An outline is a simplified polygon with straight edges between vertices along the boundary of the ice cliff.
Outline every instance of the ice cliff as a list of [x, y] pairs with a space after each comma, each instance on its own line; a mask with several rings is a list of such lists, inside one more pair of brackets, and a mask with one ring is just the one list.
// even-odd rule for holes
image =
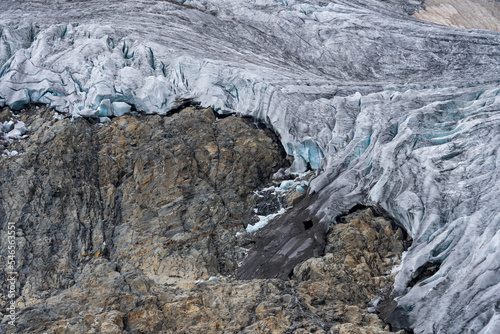
[[[253, 116], [265, 122], [278, 133], [287, 152], [295, 157], [294, 170], [303, 172], [308, 166], [320, 172], [311, 182], [309, 192], [318, 194], [317, 201], [308, 209], [325, 226], [354, 205], [376, 203], [402, 224], [414, 240], [396, 277], [395, 290], [398, 305], [393, 321], [418, 333], [500, 333], [500, 265], [497, 258], [500, 244], [500, 176], [498, 147], [500, 142], [500, 35], [493, 32], [445, 27], [420, 21], [410, 16], [421, 3], [417, 1], [321, 1], [222, 0], [206, 1], [99, 1], [4, 1], [0, 3], [0, 104], [19, 109], [30, 101], [44, 103], [75, 117], [118, 116], [133, 110], [151, 114], [164, 114], [188, 101], [212, 107], [219, 112]], [[422, 275], [432, 267], [430, 275]]]

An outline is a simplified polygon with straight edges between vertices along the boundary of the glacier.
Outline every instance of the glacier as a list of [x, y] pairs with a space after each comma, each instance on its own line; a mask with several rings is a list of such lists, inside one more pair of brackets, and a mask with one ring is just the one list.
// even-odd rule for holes
[[[325, 227], [356, 204], [380, 206], [403, 225], [413, 240], [396, 277], [394, 293], [398, 305], [391, 320], [397, 326], [413, 329], [415, 333], [500, 333], [500, 264], [497, 259], [500, 249], [500, 154], [500, 34], [491, 31], [450, 28], [418, 20], [410, 16], [422, 4], [415, 0], [288, 1], [258, 0], [171, 0], [93, 0], [83, 1], [45, 0], [2, 0], [0, 4], [0, 105], [20, 109], [30, 102], [46, 104], [72, 117], [114, 117], [133, 112], [164, 115], [189, 102], [213, 107], [218, 113], [251, 116], [265, 123], [277, 132], [287, 153], [295, 157], [292, 172], [303, 172], [310, 168], [318, 170], [318, 175], [309, 184], [308, 192], [318, 197], [307, 210]], [[429, 265], [438, 268], [431, 276], [415, 282]]]

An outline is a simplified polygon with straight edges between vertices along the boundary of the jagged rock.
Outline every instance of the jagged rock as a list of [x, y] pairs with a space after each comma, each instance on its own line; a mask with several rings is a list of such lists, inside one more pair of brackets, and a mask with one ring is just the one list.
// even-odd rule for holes
[[[20, 120], [26, 123], [29, 130], [27, 139], [13, 141], [8, 148], [20, 152], [16, 157], [2, 156], [0, 165], [1, 185], [1, 225], [14, 220], [17, 230], [19, 307], [26, 310], [20, 314], [19, 329], [26, 332], [41, 331], [61, 319], [72, 319], [89, 305], [105, 309], [110, 307], [128, 315], [125, 322], [131, 330], [150, 324], [151, 313], [137, 313], [138, 294], [146, 293], [155, 285], [189, 282], [234, 271], [245, 254], [245, 238], [235, 238], [236, 232], [243, 230], [253, 214], [253, 191], [267, 182], [274, 173], [285, 164], [284, 155], [277, 143], [262, 130], [255, 129], [243, 119], [231, 117], [218, 120], [211, 109], [187, 108], [169, 117], [151, 116], [124, 116], [103, 124], [93, 120], [62, 118], [45, 107], [33, 107], [18, 114]], [[119, 325], [110, 320], [108, 329]], [[1, 272], [2, 283], [6, 276]]]
[[335, 329], [337, 333], [376, 333], [383, 332], [384, 325], [376, 315], [367, 313], [367, 304], [378, 295], [391, 291], [394, 276], [391, 271], [394, 266], [400, 263], [403, 250], [408, 246], [403, 230], [387, 219], [376, 215], [371, 208], [359, 210], [342, 218], [340, 224], [332, 225], [326, 241], [325, 255], [318, 258], [312, 258], [295, 267], [292, 278], [302, 282], [299, 286], [299, 290], [306, 296], [305, 300], [309, 302], [316, 314], [340, 320]]
[[[309, 333], [389, 333], [379, 316], [367, 312], [367, 302], [392, 284], [390, 269], [399, 262], [403, 246], [403, 233], [383, 217], [375, 217], [371, 208], [349, 215], [331, 229], [323, 243], [326, 255], [309, 259], [295, 268], [291, 280], [272, 279], [236, 280], [231, 276], [257, 236], [235, 237], [251, 219], [253, 207], [259, 204], [252, 191], [269, 183], [272, 175], [287, 162], [278, 144], [262, 130], [255, 129], [242, 119], [234, 117], [218, 119], [211, 109], [187, 108], [168, 117], [136, 115], [123, 116], [102, 124], [92, 119], [66, 119], [44, 107], [31, 107], [17, 114], [28, 127], [28, 138], [9, 142], [9, 148], [21, 152], [17, 157], [3, 155], [0, 166], [1, 184], [1, 223], [15, 220], [19, 255], [18, 316], [15, 329], [2, 322], [0, 330], [10, 333]], [[291, 189], [283, 194], [285, 201], [296, 191]], [[3, 295], [2, 310], [8, 302]]]

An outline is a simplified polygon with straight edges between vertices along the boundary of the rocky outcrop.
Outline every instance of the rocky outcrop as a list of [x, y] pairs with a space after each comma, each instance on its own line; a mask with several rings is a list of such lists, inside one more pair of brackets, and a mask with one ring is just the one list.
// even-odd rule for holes
[[[234, 279], [236, 270], [249, 251], [258, 254], [263, 235], [275, 229], [290, 213], [256, 234], [244, 233], [244, 227], [253, 221], [253, 208], [265, 215], [276, 209], [275, 201], [299, 208], [300, 192], [291, 188], [280, 198], [254, 196], [254, 191], [271, 183], [271, 176], [279, 169], [287, 165], [286, 157], [270, 131], [255, 128], [251, 122], [233, 116], [218, 119], [212, 110], [190, 107], [168, 116], [127, 115], [102, 123], [94, 119], [75, 119], [65, 118], [46, 107], [33, 106], [15, 115], [5, 108], [4, 116], [26, 124], [28, 138], [7, 140], [0, 164], [2, 245], [6, 244], [7, 222], [15, 222], [17, 248], [16, 327], [9, 326], [5, 312], [0, 331], [8, 333], [328, 333], [387, 333], [390, 329], [375, 313], [375, 297], [389, 291], [392, 284], [391, 269], [400, 262], [404, 244], [404, 232], [369, 208], [347, 215], [324, 231], [318, 253], [301, 256], [284, 279], [274, 278]], [[294, 229], [315, 230], [310, 226], [290, 220], [289, 225]], [[3, 312], [9, 301], [4, 293], [1, 306]], [[288, 268], [293, 262], [281, 263], [281, 268]], [[0, 280], [6, 283], [6, 273], [2, 272]], [[284, 233], [278, 243], [290, 237]]]
[[194, 281], [233, 272], [244, 256], [247, 237], [236, 238], [235, 233], [243, 230], [253, 214], [253, 190], [266, 183], [274, 172], [286, 163], [280, 146], [262, 130], [256, 129], [245, 121], [234, 116], [218, 120], [211, 109], [188, 108], [170, 117], [150, 116], [124, 116], [107, 123], [100, 123], [93, 120], [61, 118], [55, 112], [42, 107], [32, 107], [15, 117], [30, 129], [28, 138], [13, 141], [7, 149], [19, 153], [15, 156], [4, 154], [0, 165], [2, 244], [6, 245], [6, 222], [15, 222], [17, 237], [18, 307], [25, 309], [19, 320], [19, 329], [31, 332], [44, 330], [49, 324], [87, 307], [108, 307], [115, 304], [120, 312], [131, 312], [139, 301], [137, 295], [149, 290], [151, 286]]
[[499, 21], [500, 15], [500, 5], [497, 1], [477, 0], [426, 0], [424, 4], [425, 9], [416, 12], [413, 16], [419, 19], [443, 25], [468, 29], [479, 29], [490, 30], [500, 32], [500, 25]]

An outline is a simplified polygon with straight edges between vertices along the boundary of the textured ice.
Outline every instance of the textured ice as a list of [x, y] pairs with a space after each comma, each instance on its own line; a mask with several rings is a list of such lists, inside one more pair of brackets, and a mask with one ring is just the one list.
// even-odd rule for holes
[[7, 133], [11, 131], [14, 127], [14, 121], [10, 120], [11, 121], [6, 121], [3, 123], [3, 127], [2, 128], [3, 132]]
[[279, 188], [278, 187], [277, 191], [283, 191], [288, 189], [293, 185], [295, 184], [294, 180], [285, 180], [281, 182]]
[[297, 187], [296, 185], [296, 191], [302, 194], [305, 194], [306, 190], [302, 185], [298, 185]]
[[[309, 166], [320, 171], [307, 190], [320, 194], [310, 210], [325, 226], [354, 205], [376, 203], [403, 224], [414, 241], [403, 262], [395, 284], [401, 319], [417, 333], [498, 332], [500, 320], [500, 263], [498, 259], [500, 240], [500, 154], [500, 35], [493, 32], [450, 28], [419, 21], [409, 16], [419, 5], [418, 1], [403, 0], [301, 1], [243, 0], [183, 1], [107, 0], [71, 1], [55, 0], [35, 1], [1, 0], [0, 6], [0, 104], [18, 109], [30, 101], [44, 103], [75, 117], [114, 117], [134, 109], [141, 112], [164, 114], [189, 100], [211, 107], [220, 112], [254, 116], [277, 130], [287, 153], [295, 155], [294, 171], [303, 171]], [[439, 271], [410, 288], [410, 282], [429, 264], [439, 265]]]
[[111, 102], [112, 109], [112, 113], [114, 116], [118, 116], [118, 117], [128, 113], [131, 111], [131, 106], [128, 104], [124, 102], [113, 102], [112, 104]]

